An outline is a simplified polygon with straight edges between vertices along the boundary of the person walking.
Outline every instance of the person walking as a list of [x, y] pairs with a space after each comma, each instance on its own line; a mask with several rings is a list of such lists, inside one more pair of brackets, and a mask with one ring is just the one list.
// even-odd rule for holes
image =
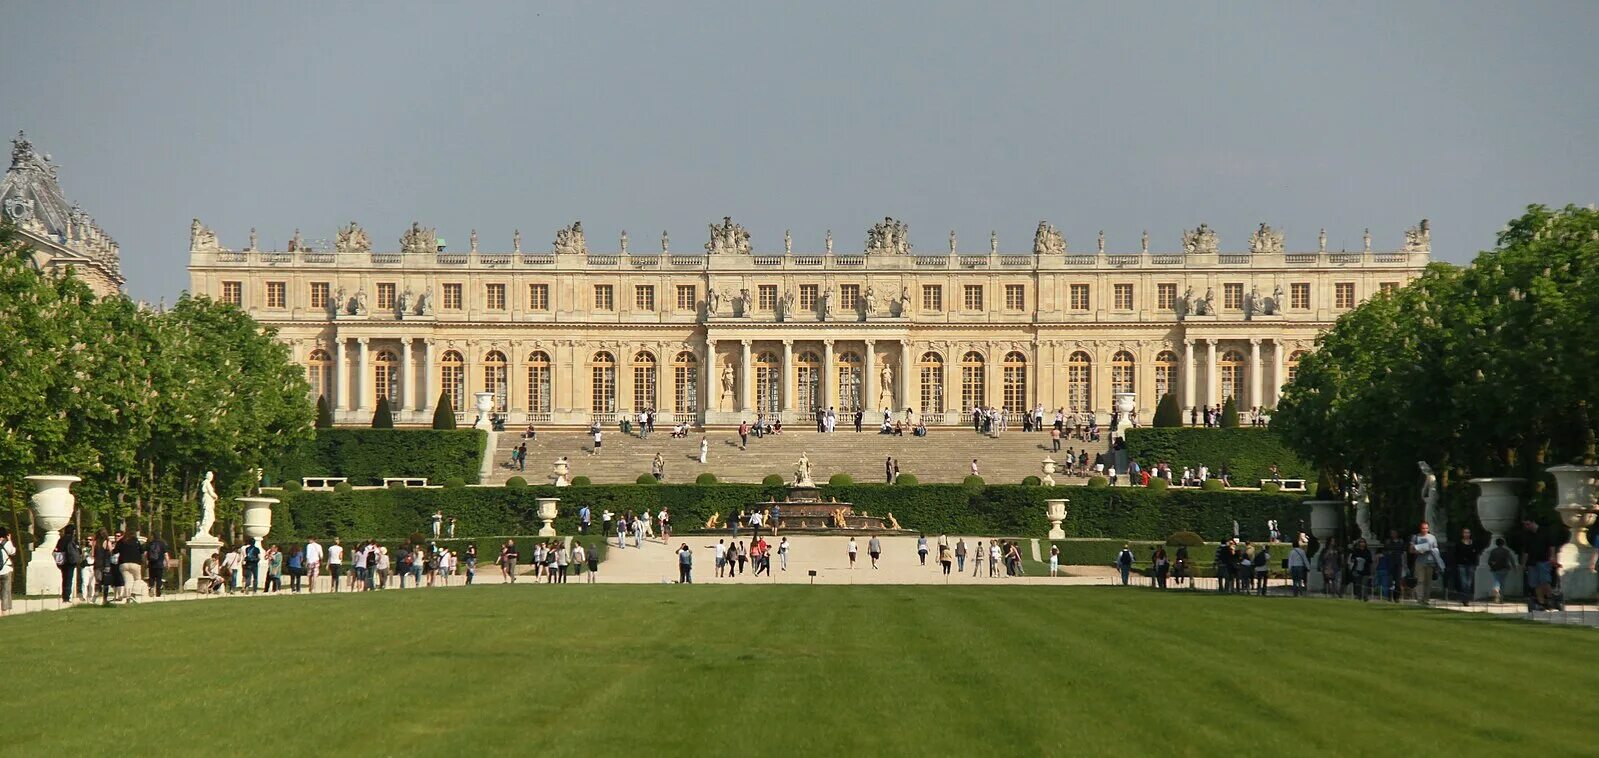
[[1370, 581], [1373, 563], [1373, 555], [1368, 545], [1364, 539], [1357, 539], [1346, 557], [1346, 565], [1345, 582], [1354, 585], [1356, 598], [1364, 602], [1369, 600], [1370, 588]]
[[894, 483], [894, 458], [891, 456], [885, 458], [885, 483], [892, 484]]
[[1420, 525], [1418, 534], [1413, 536], [1410, 543], [1410, 552], [1414, 557], [1414, 573], [1416, 577], [1416, 597], [1419, 605], [1428, 606], [1430, 602], [1434, 570], [1440, 568], [1441, 561], [1436, 537], [1430, 533], [1430, 525], [1423, 520]]
[[1002, 549], [999, 540], [991, 540], [989, 545], [988, 564], [988, 574], [990, 578], [995, 578], [999, 576], [1000, 564], [1002, 557]]
[[[927, 557], [929, 550], [927, 541], [924, 534], [920, 534], [917, 543], [917, 549], [919, 557], [919, 562], [921, 566], [925, 566]], [[874, 569], [875, 567], [875, 555], [874, 557]]]
[[1052, 542], [1049, 555], [1049, 569], [1051, 577], [1059, 577], [1060, 548]]
[[11, 611], [13, 604], [13, 596], [14, 564], [16, 551], [9, 529], [0, 526], [0, 617]]
[[964, 568], [967, 556], [967, 548], [963, 538], [957, 539], [957, 541], [954, 549], [954, 553], [957, 564], [957, 572], [964, 574]]
[[940, 544], [938, 547], [938, 560], [942, 567], [943, 574], [947, 578], [951, 573], [953, 558], [952, 552], [950, 546], [946, 544]]
[[327, 548], [326, 563], [330, 580], [330, 588], [332, 592], [339, 592], [340, 578], [343, 569], [344, 549], [339, 538], [335, 537]]
[[1514, 557], [1510, 549], [1506, 546], [1503, 538], [1495, 538], [1494, 547], [1488, 551], [1486, 560], [1492, 577], [1493, 584], [1491, 592], [1491, 598], [1494, 603], [1502, 603], [1502, 590], [1504, 583], [1512, 564]]
[[301, 589], [301, 581], [304, 570], [304, 554], [302, 548], [298, 546], [293, 546], [285, 564], [290, 575], [291, 589], [292, 594], [298, 594]]
[[502, 548], [499, 562], [504, 576], [510, 584], [516, 584], [516, 571], [519, 555], [514, 540], [508, 539]]
[[780, 538], [780, 542], [777, 548], [781, 570], [786, 572], [788, 565], [789, 542], [786, 536]]
[[470, 586], [474, 583], [477, 564], [477, 549], [475, 543], [468, 543], [464, 556], [464, 560], [466, 567], [465, 584]]
[[979, 470], [978, 459], [974, 458], [971, 461], [969, 469], [970, 474], [969, 475], [974, 477], [979, 476]]
[[659, 482], [664, 480], [665, 460], [662, 453], [657, 452], [652, 460], [651, 467], [651, 474], [655, 481]]
[[973, 556], [974, 570], [972, 576], [976, 577], [980, 576], [987, 553], [983, 541], [979, 540], [976, 544]]
[[1305, 594], [1309, 563], [1308, 557], [1303, 547], [1297, 543], [1290, 550], [1287, 560], [1287, 564], [1291, 581], [1291, 594], [1297, 597]]
[[1474, 589], [1475, 575], [1479, 558], [1480, 548], [1472, 539], [1471, 529], [1461, 529], [1461, 537], [1451, 548], [1452, 565], [1457, 593], [1463, 605], [1469, 606], [1474, 598]]
[[314, 592], [317, 581], [320, 575], [324, 558], [324, 549], [314, 535], [308, 539], [305, 549], [305, 564], [308, 592]]
[[[583, 562], [586, 562], [588, 569], [586, 583], [595, 583], [597, 580], [597, 574], [600, 563], [598, 551], [584, 551], [582, 558]], [[581, 545], [579, 544], [576, 549], [581, 550]]]
[[134, 532], [130, 530], [123, 533], [117, 544], [117, 567], [122, 580], [121, 599], [130, 603], [134, 601], [138, 591], [138, 583], [143, 581], [142, 569], [145, 558], [143, 548]]
[[[868, 545], [868, 550], [871, 560], [873, 570], [878, 569], [878, 562], [881, 556], [881, 544], [878, 535], [874, 534], [870, 539]], [[925, 538], [922, 542], [923, 557], [923, 563], [925, 566]]]
[[265, 592], [273, 593], [281, 591], [285, 557], [276, 544], [270, 546], [265, 557], [267, 564], [267, 580]]
[[746, 420], [741, 422], [737, 429], [737, 432], [740, 439], [740, 450], [747, 450], [747, 446], [750, 428], [749, 422]]
[[1341, 595], [1340, 573], [1343, 563], [1343, 555], [1336, 538], [1328, 538], [1327, 544], [1322, 548], [1318, 557], [1319, 563], [1318, 569], [1323, 577], [1323, 596]]
[[1116, 559], [1115, 564], [1119, 574], [1121, 583], [1124, 586], [1128, 585], [1130, 572], [1132, 568], [1134, 560], [1134, 556], [1128, 544], [1124, 544]]
[[602, 435], [603, 431], [599, 423], [596, 421], [591, 428], [592, 441], [593, 443], [590, 454], [592, 456], [596, 456], [600, 454], [603, 442]]
[[62, 596], [62, 603], [72, 602], [74, 596], [73, 591], [76, 586], [76, 595], [80, 600], [83, 596], [82, 587], [82, 573], [81, 568], [84, 561], [84, 552], [78, 538], [76, 525], [70, 522], [62, 529], [60, 537], [53, 551], [54, 557], [61, 574]]
[[710, 546], [714, 551], [713, 556], [715, 572], [715, 578], [722, 578], [724, 575], [724, 569], [727, 563], [727, 548], [725, 539], [720, 539], [717, 544]]
[[692, 563], [693, 559], [692, 552], [686, 543], [682, 543], [677, 551], [679, 570], [679, 583], [684, 584], [692, 583]]
[[707, 462], [709, 446], [707, 438], [703, 435], [699, 443], [699, 452], [698, 461], [701, 465], [705, 465]]
[[1530, 589], [1529, 602], [1536, 601], [1537, 609], [1546, 609], [1550, 607], [1551, 575], [1551, 566], [1554, 561], [1554, 547], [1541, 532], [1537, 523], [1531, 519], [1524, 519], [1523, 524], [1523, 533], [1521, 539], [1521, 563], [1526, 573], [1526, 586]]
[[847, 547], [849, 567], [852, 571], [855, 566], [858, 553], [858, 546], [853, 536], [850, 536]]

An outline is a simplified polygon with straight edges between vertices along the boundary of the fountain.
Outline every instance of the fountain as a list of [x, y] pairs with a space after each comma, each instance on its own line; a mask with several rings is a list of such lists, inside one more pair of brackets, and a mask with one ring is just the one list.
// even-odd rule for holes
[[775, 517], [778, 528], [785, 531], [818, 531], [841, 530], [884, 532], [904, 531], [890, 513], [879, 516], [855, 513], [851, 504], [833, 499], [823, 500], [819, 489], [812, 479], [812, 469], [808, 454], [803, 453], [796, 464], [793, 480], [789, 485], [786, 499], [782, 501], [771, 500], [753, 504], [754, 509], [765, 513], [770, 524]]

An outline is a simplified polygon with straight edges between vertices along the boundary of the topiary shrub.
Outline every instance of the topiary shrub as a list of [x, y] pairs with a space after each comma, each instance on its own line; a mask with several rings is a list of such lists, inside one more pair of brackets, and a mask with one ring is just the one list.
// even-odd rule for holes
[[375, 429], [394, 429], [394, 423], [392, 409], [387, 397], [380, 397], [371, 422], [371, 427]]
[[1160, 398], [1151, 426], [1158, 427], [1182, 427], [1181, 409], [1175, 395], [1171, 393], [1167, 393]]
[[985, 485], [985, 481], [982, 477], [975, 475], [967, 475], [962, 481], [963, 485], [970, 486], [980, 487]]
[[1104, 476], [1100, 476], [1096, 475], [1088, 479], [1087, 486], [1091, 488], [1107, 488], [1109, 485], [1109, 480]]
[[591, 480], [588, 476], [576, 476], [571, 479], [571, 486], [588, 486], [592, 484]]
[[659, 483], [652, 474], [645, 473], [639, 475], [635, 480], [635, 484], [642, 485], [655, 485]]
[[1021, 484], [1025, 486], [1042, 486], [1042, 481], [1038, 476], [1032, 475], [1028, 475], [1022, 479]]
[[769, 474], [762, 479], [762, 484], [768, 486], [781, 486], [786, 484], [784, 477], [778, 474]]
[[1168, 488], [1169, 484], [1167, 480], [1161, 477], [1152, 477], [1147, 485], [1147, 489], [1158, 491], [1164, 491]]
[[437, 402], [432, 421], [432, 428], [436, 430], [453, 430], [457, 428], [454, 411], [447, 393], [442, 392]]
[[1167, 539], [1166, 544], [1173, 546], [1181, 546], [1196, 547], [1204, 545], [1203, 539], [1197, 534], [1191, 531], [1184, 530], [1172, 533]]
[[1240, 424], [1236, 403], [1234, 398], [1228, 398], [1223, 408], [1220, 426], [1223, 428], [1239, 428]]
[[337, 493], [349, 493], [353, 491], [353, 486], [346, 482], [339, 482], [334, 487], [334, 491]]
[[832, 486], [848, 486], [854, 484], [852, 476], [846, 473], [839, 472], [832, 475], [829, 479], [828, 484]]
[[1226, 487], [1220, 478], [1209, 478], [1202, 483], [1201, 490], [1208, 492], [1218, 492], [1225, 491]]
[[903, 473], [895, 477], [894, 485], [910, 486], [917, 485], [919, 482], [915, 474]]
[[455, 489], [464, 488], [466, 484], [465, 480], [459, 477], [455, 477], [446, 480], [443, 484], [444, 487], [450, 489]]
[[526, 479], [520, 476], [513, 476], [506, 480], [505, 486], [508, 488], [519, 489], [528, 487], [528, 483]]
[[334, 425], [334, 420], [330, 405], [324, 395], [319, 395], [317, 402], [316, 411], [315, 428], [320, 429], [331, 429]]
[[1281, 491], [1281, 486], [1277, 482], [1267, 481], [1261, 483], [1260, 490], [1264, 493], [1271, 494], [1275, 494]]
[[294, 480], [287, 480], [281, 486], [281, 490], [288, 492], [300, 492], [304, 489], [300, 481]]
[[695, 480], [695, 485], [712, 485], [718, 482], [717, 478], [713, 473], [705, 472], [698, 475]]

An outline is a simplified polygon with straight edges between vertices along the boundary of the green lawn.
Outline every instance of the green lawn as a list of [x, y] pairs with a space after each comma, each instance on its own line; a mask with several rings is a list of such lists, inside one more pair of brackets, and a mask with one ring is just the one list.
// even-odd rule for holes
[[1592, 698], [1599, 676], [1582, 653], [1599, 642], [1595, 631], [1373, 604], [1081, 587], [593, 586], [574, 584], [247, 599], [79, 609], [0, 620], [9, 701], [0, 754], [45, 755], [97, 746], [123, 754], [343, 754], [743, 754], [870, 755], [1208, 754], [1271, 755], [1592, 754]]

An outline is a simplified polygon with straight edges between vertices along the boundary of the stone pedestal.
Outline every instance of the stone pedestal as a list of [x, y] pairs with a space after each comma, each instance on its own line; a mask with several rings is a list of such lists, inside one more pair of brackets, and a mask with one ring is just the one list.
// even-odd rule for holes
[[1047, 536], [1049, 540], [1064, 540], [1066, 535], [1061, 525], [1067, 514], [1066, 504], [1070, 501], [1066, 499], [1046, 499], [1046, 514], [1048, 519], [1052, 524]]
[[1327, 501], [1313, 500], [1306, 503], [1311, 507], [1311, 533], [1318, 541], [1317, 555], [1311, 556], [1308, 571], [1307, 586], [1310, 591], [1322, 591], [1325, 586], [1325, 581], [1319, 569], [1320, 559], [1326, 548], [1328, 540], [1336, 536], [1340, 520], [1340, 511], [1344, 506], [1344, 502], [1340, 500]]
[[1123, 437], [1128, 429], [1132, 428], [1133, 424], [1130, 417], [1136, 406], [1136, 395], [1132, 393], [1115, 393], [1113, 397], [1117, 415], [1117, 424], [1113, 432], [1116, 437]]
[[[271, 530], [271, 506], [281, 501], [275, 498], [257, 497], [240, 497], [235, 500], [244, 504], [242, 519], [242, 530], [246, 536], [252, 538], [264, 557], [265, 551], [264, 541]], [[257, 586], [248, 589], [258, 589], [265, 577], [266, 567], [263, 560], [257, 572]]]
[[214, 555], [218, 554], [222, 547], [221, 541], [209, 535], [203, 535], [188, 541], [187, 545], [188, 559], [187, 563], [188, 571], [183, 587], [185, 591], [195, 591], [198, 586], [198, 578], [202, 575], [204, 562]]
[[498, 439], [501, 433], [490, 430], [486, 433], [487, 438], [484, 450], [480, 460], [479, 482], [486, 483], [494, 477], [496, 457], [498, 449]]
[[1595, 550], [1588, 538], [1587, 532], [1599, 515], [1599, 509], [1595, 505], [1595, 495], [1599, 490], [1599, 467], [1591, 466], [1562, 465], [1548, 468], [1557, 483], [1557, 512], [1571, 533], [1570, 539], [1559, 551], [1561, 589], [1567, 601], [1582, 601], [1594, 598], [1599, 592], [1599, 576], [1594, 571]]
[[81, 481], [79, 477], [71, 475], [35, 475], [24, 477], [38, 489], [31, 497], [30, 504], [36, 529], [44, 531], [30, 555], [25, 586], [25, 594], [61, 597], [61, 573], [54, 560], [54, 552], [60, 536], [60, 530], [70, 522], [75, 506], [75, 497], [70, 491], [71, 484]]
[[475, 393], [475, 408], [478, 414], [474, 424], [474, 428], [492, 432], [492, 411], [494, 403], [494, 393], [485, 391]]
[[538, 532], [539, 537], [551, 537], [556, 536], [556, 531], [553, 526], [553, 522], [557, 515], [558, 498], [536, 498], [537, 510], [538, 517], [543, 521], [543, 525]]
[[[1481, 552], [1474, 580], [1474, 599], [1484, 599], [1492, 596], [1493, 577], [1488, 565], [1488, 554], [1494, 547], [1495, 538], [1504, 538], [1513, 555], [1516, 551], [1506, 536], [1515, 525], [1519, 510], [1519, 491], [1525, 480], [1517, 478], [1477, 478], [1468, 481], [1480, 488], [1477, 506], [1479, 520], [1488, 532], [1486, 540], [1480, 543]], [[1507, 597], [1521, 594], [1523, 582], [1522, 573], [1517, 566], [1512, 565], [1505, 578], [1502, 595]]]

